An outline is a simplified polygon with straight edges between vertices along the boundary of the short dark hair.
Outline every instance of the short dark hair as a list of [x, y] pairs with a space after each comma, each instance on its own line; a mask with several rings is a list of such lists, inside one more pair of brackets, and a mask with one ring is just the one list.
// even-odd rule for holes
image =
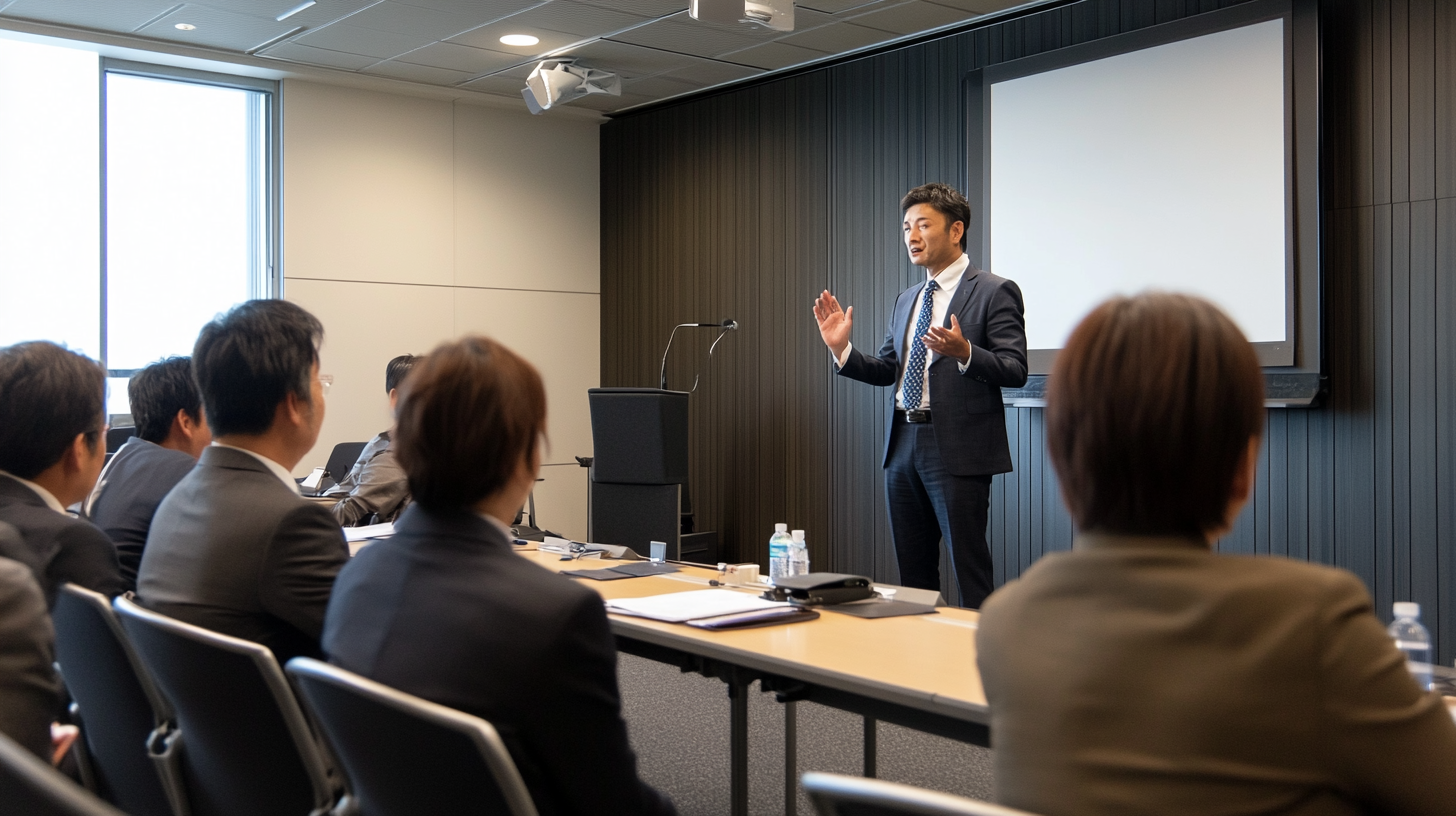
[[958, 220], [963, 226], [963, 233], [960, 239], [960, 247], [964, 252], [967, 244], [966, 233], [970, 229], [971, 207], [965, 196], [951, 186], [936, 181], [912, 189], [901, 200], [902, 217], [913, 205], [926, 204], [934, 208], [948, 219], [946, 226], [947, 230]]
[[105, 422], [106, 371], [98, 363], [83, 355], [46, 341], [22, 342], [0, 350], [0, 469], [23, 479], [32, 479], [60, 461], [77, 436], [84, 434], [93, 451], [99, 442]]
[[428, 509], [449, 511], [470, 508], [503, 488], [545, 431], [546, 399], [542, 380], [536, 369], [505, 346], [481, 336], [469, 336], [437, 347], [416, 366], [404, 384], [392, 446], [407, 477], [414, 500]]
[[194, 346], [192, 365], [211, 428], [215, 436], [264, 433], [271, 427], [279, 404], [291, 393], [305, 401], [311, 400], [311, 369], [317, 361], [324, 330], [318, 319], [294, 303], [270, 299], [244, 302], [204, 326]]
[[128, 385], [130, 408], [137, 436], [148, 442], [161, 443], [169, 436], [173, 421], [179, 411], [183, 411], [195, 421], [200, 421], [202, 416], [201, 398], [193, 376], [191, 358], [182, 356], [173, 356], [152, 364], [133, 375]]
[[385, 388], [386, 394], [398, 388], [405, 377], [411, 370], [419, 358], [410, 354], [405, 354], [390, 360], [386, 367], [386, 375]]
[[1058, 474], [1066, 502], [1078, 529], [1127, 534], [1203, 536], [1223, 525], [1235, 480], [1251, 439], [1262, 435], [1264, 390], [1262, 371], [1252, 346], [1232, 320], [1209, 301], [1187, 295], [1152, 293], [1107, 300], [1082, 320], [1056, 358], [1047, 385], [1046, 431], [1048, 451]]

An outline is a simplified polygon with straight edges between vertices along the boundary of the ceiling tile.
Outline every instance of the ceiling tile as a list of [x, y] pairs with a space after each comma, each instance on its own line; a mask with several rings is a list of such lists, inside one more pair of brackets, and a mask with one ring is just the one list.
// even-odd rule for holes
[[[250, 50], [300, 28], [290, 20], [279, 22], [272, 18], [243, 15], [194, 4], [185, 4], [135, 32], [143, 36], [191, 45], [241, 52]], [[196, 26], [195, 30], [185, 31], [176, 28], [176, 24], [190, 24]]]
[[475, 27], [494, 19], [495, 15], [486, 12], [476, 15], [458, 14], [386, 0], [350, 16], [347, 20], [348, 25], [389, 32], [413, 35], [434, 41], [444, 39]]
[[610, 112], [654, 101], [653, 97], [624, 92], [621, 96], [599, 95], [591, 95], [570, 103], [572, 107], [588, 108], [605, 112]]
[[719, 59], [770, 70], [774, 70], [817, 60], [828, 56], [827, 52], [818, 51], [778, 42], [772, 42], [755, 46], [742, 51], [721, 55]]
[[796, 0], [796, 15], [800, 10], [809, 9], [831, 14], [838, 14], [863, 7], [874, 5], [883, 1], [881, 0]]
[[471, 74], [467, 72], [455, 71], [394, 61], [385, 61], [366, 68], [362, 73], [389, 77], [432, 85], [453, 86], [471, 78]]
[[660, 75], [630, 81], [623, 84], [623, 93], [640, 95], [660, 99], [681, 95], [702, 89], [703, 85], [664, 77]]
[[853, 23], [905, 35], [918, 33], [973, 18], [977, 14], [917, 0], [913, 2], [848, 18]]
[[340, 23], [307, 32], [294, 40], [299, 43], [325, 49], [386, 59], [431, 44], [431, 39], [414, 35], [380, 31], [373, 29], [352, 26], [347, 23]]
[[[561, 0], [556, 0], [491, 23], [490, 29], [501, 29], [500, 33], [536, 33], [539, 29], [583, 36], [599, 36], [646, 22], [652, 18], [612, 9]], [[465, 37], [475, 33], [473, 31], [455, 38], [463, 42]]]
[[852, 50], [888, 40], [898, 36], [893, 33], [847, 23], [837, 23], [782, 38], [779, 42], [830, 53], [838, 53]]
[[472, 76], [490, 73], [514, 66], [528, 59], [528, 56], [505, 53], [446, 42], [439, 42], [396, 57], [396, 61], [437, 68], [465, 72]]
[[378, 62], [377, 58], [316, 48], [291, 42], [284, 42], [260, 52], [260, 56], [275, 58], [306, 64], [323, 66], [348, 70], [357, 70]]
[[[477, 48], [483, 48], [520, 54], [522, 59], [546, 53], [578, 43], [587, 38], [580, 35], [512, 25], [507, 22], [501, 22], [474, 29], [451, 38], [449, 42]], [[522, 33], [537, 36], [539, 40], [538, 44], [526, 47], [516, 47], [508, 46], [500, 42], [500, 36], [512, 33]]]
[[[317, 0], [316, 4], [289, 16], [283, 21], [290, 25], [317, 28], [338, 21], [359, 10], [372, 5], [380, 0]], [[203, 0], [214, 6], [225, 6], [229, 11], [274, 19], [279, 15], [295, 9], [304, 0]]]
[[675, 53], [605, 40], [599, 40], [567, 50], [563, 55], [577, 57], [586, 65], [619, 74], [625, 79], [662, 73], [689, 65], [694, 58]]
[[761, 69], [713, 60], [696, 60], [690, 65], [660, 75], [664, 77], [680, 79], [705, 86], [711, 86], [742, 79], [762, 73]]
[[504, 17], [541, 4], [548, 0], [409, 0], [409, 4], [480, 19], [485, 22]]
[[460, 86], [460, 87], [483, 92], [519, 96], [521, 90], [527, 86], [524, 79], [508, 77], [501, 75], [494, 75], [475, 79]]
[[70, 2], [57, 2], [53, 0], [19, 0], [3, 8], [3, 16], [106, 31], [130, 32], [176, 6], [175, 0], [74, 0]]
[[592, 0], [586, 4], [646, 17], [660, 17], [687, 10], [689, 4], [688, 0]]
[[[779, 32], [755, 35], [745, 26], [742, 34], [725, 26], [698, 22], [685, 14], [654, 22], [611, 37], [611, 41], [622, 42], [697, 56], [710, 57], [724, 52], [741, 50], [759, 42], [769, 41], [783, 34]], [[767, 29], [758, 29], [761, 33]]]

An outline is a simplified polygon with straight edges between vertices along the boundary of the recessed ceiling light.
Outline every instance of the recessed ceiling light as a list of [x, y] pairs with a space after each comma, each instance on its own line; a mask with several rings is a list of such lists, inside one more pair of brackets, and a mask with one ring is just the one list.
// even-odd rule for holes
[[174, 27], [179, 30], [188, 31], [195, 30], [196, 26], [192, 24], [184, 23], [177, 23]]
[[509, 46], [533, 46], [540, 42], [539, 38], [531, 35], [521, 34], [511, 34], [500, 37], [500, 42]]

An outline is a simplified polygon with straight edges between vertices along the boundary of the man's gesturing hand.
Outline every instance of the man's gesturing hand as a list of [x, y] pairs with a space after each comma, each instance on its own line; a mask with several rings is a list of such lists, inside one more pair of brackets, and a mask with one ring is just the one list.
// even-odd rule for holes
[[969, 342], [963, 337], [957, 317], [951, 314], [951, 328], [933, 326], [921, 340], [929, 350], [939, 355], [952, 358], [964, 364], [969, 362], [971, 350]]
[[815, 301], [813, 309], [823, 341], [837, 359], [848, 345], [852, 326], [852, 306], [847, 310], [842, 310], [838, 300], [826, 289]]

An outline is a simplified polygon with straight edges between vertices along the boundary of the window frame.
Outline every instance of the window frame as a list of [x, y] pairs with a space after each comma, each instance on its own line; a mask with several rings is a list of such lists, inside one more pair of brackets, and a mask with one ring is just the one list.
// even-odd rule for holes
[[281, 140], [281, 83], [273, 80], [120, 59], [98, 55], [100, 152], [99, 181], [99, 246], [100, 326], [99, 356], [109, 378], [131, 378], [138, 370], [109, 368], [108, 283], [108, 120], [107, 75], [116, 74], [257, 92], [262, 95], [262, 113], [266, 120], [262, 129], [263, 192], [261, 196], [264, 215], [258, 227], [263, 233], [262, 271], [249, 282], [251, 298], [281, 298], [283, 287], [282, 255]]

